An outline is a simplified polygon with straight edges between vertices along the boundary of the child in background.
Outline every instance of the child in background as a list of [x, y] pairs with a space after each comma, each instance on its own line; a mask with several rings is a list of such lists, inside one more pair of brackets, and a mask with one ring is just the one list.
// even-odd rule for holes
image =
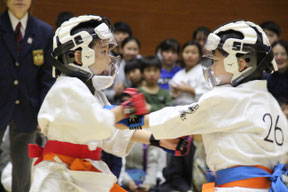
[[[122, 21], [121, 21], [114, 23], [114, 28], [115, 32], [114, 35], [118, 45], [121, 45], [124, 40], [125, 39], [132, 36], [132, 31], [130, 26], [126, 23]], [[122, 50], [121, 46], [118, 46], [111, 51], [111, 52], [113, 55], [114, 56], [122, 55]]]
[[288, 98], [288, 42], [284, 40], [279, 40], [281, 41], [276, 41], [272, 46], [273, 53], [278, 67], [278, 71], [277, 71], [272, 74], [268, 74], [264, 73], [264, 78], [267, 79], [268, 83], [268, 89], [271, 94], [277, 99], [282, 97], [287, 98]]
[[202, 55], [202, 50], [199, 44], [193, 41], [189, 41], [185, 43], [182, 49], [182, 57], [185, 68], [176, 73], [172, 79], [170, 83], [171, 90], [173, 94], [173, 105], [184, 105], [192, 103], [198, 101], [201, 95], [210, 90], [203, 76], [202, 67], [198, 64]]
[[277, 99], [278, 102], [281, 108], [281, 109], [285, 115], [288, 122], [288, 98], [286, 97], [281, 97]]
[[204, 50], [203, 49], [208, 36], [210, 32], [210, 29], [204, 26], [200, 26], [202, 27], [198, 27], [193, 33], [193, 41], [194, 41], [200, 44], [202, 51], [203, 52]]
[[162, 66], [161, 73], [160, 77], [158, 81], [158, 86], [159, 84], [160, 88], [168, 90], [170, 89], [169, 84], [169, 82], [172, 78], [181, 68], [178, 66], [176, 64], [180, 50], [180, 46], [176, 39], [165, 39], [159, 46], [159, 47], [162, 59]]
[[[201, 46], [197, 43], [193, 41], [189, 41], [185, 43], [182, 49], [182, 57], [185, 68], [176, 73], [172, 79], [170, 85], [173, 95], [173, 103], [175, 106], [180, 105], [185, 105], [197, 102], [201, 95], [209, 91], [210, 89], [208, 85], [203, 76], [203, 72], [202, 65], [198, 64], [202, 55], [202, 50]], [[206, 157], [201, 135], [194, 135], [193, 143], [196, 148], [196, 150], [193, 161], [193, 182], [195, 189], [193, 190], [201, 191], [202, 184], [207, 182], [205, 176], [208, 170], [205, 161]]]
[[145, 82], [143, 85], [138, 88], [139, 92], [141, 92], [144, 94], [146, 101], [149, 105], [149, 112], [157, 111], [158, 110], [166, 106], [168, 106], [172, 105], [172, 99], [171, 95], [169, 91], [161, 88], [157, 83], [160, 76], [161, 67], [161, 63], [157, 57], [153, 56], [149, 56], [141, 59], [140, 63], [142, 75]]
[[129, 155], [125, 157], [124, 165], [119, 180], [124, 188], [129, 190], [131, 192], [147, 192], [153, 189], [156, 185], [158, 165], [159, 160], [160, 156], [160, 152], [159, 148], [139, 143], [135, 143]]
[[131, 82], [131, 86], [129, 87], [136, 88], [140, 86], [141, 86], [142, 81], [142, 77], [140, 63], [139, 59], [134, 58], [126, 62], [125, 68], [124, 69], [126, 76], [127, 79]]
[[[141, 69], [142, 74], [144, 81], [143, 85], [138, 88], [139, 92], [143, 93], [147, 103], [149, 107], [149, 111], [152, 112], [162, 109], [164, 107], [173, 105], [172, 104], [172, 98], [170, 92], [170, 91], [161, 88], [157, 83], [160, 76], [161, 67], [161, 63], [159, 59], [157, 57], [152, 56], [148, 57], [142, 58], [140, 63]], [[157, 174], [157, 178], [162, 181], [163, 180], [164, 180], [162, 173], [163, 168], [166, 167], [167, 163], [167, 154], [161, 150], [157, 149], [155, 149], [159, 151], [158, 170]]]
[[280, 32], [281, 32], [280, 28], [275, 22], [271, 21], [266, 21], [264, 22], [259, 26], [263, 29], [267, 36], [271, 45], [275, 42], [279, 40], [280, 38]]
[[134, 37], [128, 37], [123, 41], [121, 45], [122, 49], [122, 57], [120, 63], [119, 71], [117, 76], [116, 76], [114, 84], [109, 88], [105, 90], [104, 91], [104, 92], [108, 99], [112, 104], [115, 104], [114, 97], [118, 97], [122, 92], [125, 88], [127, 88], [131, 86], [131, 82], [127, 80], [124, 70], [127, 61], [140, 57], [139, 53], [141, 46], [141, 45], [138, 39]]
[[[131, 88], [136, 88], [142, 84], [142, 77], [140, 65], [139, 60], [135, 58], [128, 61], [127, 62], [124, 69], [126, 75], [126, 79], [130, 82], [131, 86], [128, 87]], [[117, 105], [123, 102], [123, 96], [125, 96], [126, 95], [122, 93], [118, 95], [115, 95], [114, 98], [114, 104]]]

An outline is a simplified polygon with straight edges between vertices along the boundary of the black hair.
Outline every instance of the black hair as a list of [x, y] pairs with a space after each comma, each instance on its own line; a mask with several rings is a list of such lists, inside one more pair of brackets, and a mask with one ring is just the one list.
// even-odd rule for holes
[[285, 50], [287, 55], [288, 53], [288, 42], [284, 40], [281, 40], [277, 41], [272, 44], [272, 48], [277, 45], [281, 45]]
[[194, 41], [189, 41], [185, 43], [182, 47], [182, 53], [186, 47], [192, 45], [197, 47], [199, 54], [200, 57], [202, 57], [203, 53], [201, 47], [199, 43]]
[[140, 63], [139, 59], [135, 59], [137, 58], [126, 61], [126, 63], [124, 68], [125, 74], [127, 74], [131, 71], [135, 69], [137, 69], [141, 70]]
[[115, 32], [119, 32], [128, 33], [130, 37], [131, 35], [132, 37], [132, 31], [130, 27], [127, 23], [120, 21], [115, 23], [114, 24]]
[[153, 56], [146, 56], [148, 57], [144, 57], [140, 59], [141, 72], [145, 71], [143, 70], [149, 67], [155, 67], [161, 71], [162, 65], [161, 66], [161, 61], [157, 58], [159, 57]]
[[201, 26], [197, 28], [193, 33], [193, 40], [195, 40], [198, 33], [203, 33], [207, 38], [210, 33], [211, 32], [209, 28], [204, 26]]
[[267, 21], [263, 22], [260, 26], [262, 29], [266, 29], [275, 33], [279, 36], [280, 36], [280, 28], [275, 22], [271, 21]]
[[[203, 54], [202, 49], [199, 43], [194, 41], [191, 41], [191, 40], [187, 42], [182, 46], [181, 52], [183, 53], [184, 49], [188, 46], [196, 46], [198, 50], [199, 56], [199, 62]], [[184, 60], [183, 58], [180, 62], [180, 65], [183, 69], [186, 65], [184, 61]]]
[[121, 45], [122, 49], [128, 42], [132, 41], [135, 41], [139, 48], [140, 50], [141, 46], [140, 42], [137, 38], [130, 36], [132, 37], [128, 37], [124, 39]]
[[279, 104], [279, 105], [286, 104], [287, 106], [288, 102], [288, 98], [283, 96], [278, 97], [276, 98]]
[[164, 51], [170, 51], [170, 50], [174, 52], [179, 54], [180, 52], [180, 45], [176, 39], [170, 38], [171, 39], [166, 39], [160, 43], [158, 47], [161, 51], [161, 52]]
[[55, 21], [56, 28], [59, 28], [63, 22], [67, 21], [71, 18], [75, 16], [72, 12], [68, 12], [64, 11], [66, 12], [61, 12], [57, 17]]

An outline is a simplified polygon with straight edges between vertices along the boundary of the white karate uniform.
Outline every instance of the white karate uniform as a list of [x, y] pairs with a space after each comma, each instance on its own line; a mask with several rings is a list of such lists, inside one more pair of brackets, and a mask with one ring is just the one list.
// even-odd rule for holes
[[195, 66], [187, 72], [185, 68], [177, 72], [173, 77], [169, 84], [173, 86], [175, 86], [179, 85], [183, 82], [188, 84], [190, 87], [194, 88], [195, 94], [195, 95], [186, 92], [182, 92], [178, 97], [173, 99], [173, 104], [174, 106], [181, 105], [185, 105], [193, 103], [197, 101], [202, 95], [212, 89], [208, 87], [208, 85], [204, 78], [203, 74], [202, 65], [198, 64]]
[[[267, 82], [263, 80], [254, 80], [235, 87], [228, 85], [216, 87], [214, 89], [200, 97], [199, 102], [190, 105], [173, 107], [167, 107], [155, 112], [149, 114], [149, 124], [154, 136], [158, 139], [179, 137], [184, 135], [199, 134], [203, 134], [203, 140], [207, 156], [207, 164], [212, 171], [215, 171], [239, 165], [261, 165], [272, 169], [277, 163], [287, 163], [287, 158], [288, 130], [287, 121], [279, 105], [273, 96], [267, 90]], [[236, 187], [238, 188], [216, 188], [216, 192], [246, 192], [251, 191], [268, 192], [268, 189], [250, 189]]]
[[[114, 113], [102, 107], [109, 104], [104, 94], [100, 91], [96, 91], [94, 97], [88, 88], [83, 82], [76, 78], [64, 76], [60, 76], [57, 80], [48, 93], [42, 105], [38, 115], [38, 119], [41, 130], [50, 140], [55, 140], [77, 144], [87, 144], [90, 150], [94, 150], [99, 147], [108, 152], [118, 156], [126, 156], [132, 148], [133, 144], [130, 140], [134, 132], [130, 130], [119, 130], [114, 127], [115, 121]], [[75, 171], [69, 170], [63, 162], [56, 156], [56, 162], [50, 161], [43, 161], [34, 167], [32, 183], [30, 192], [50, 192], [61, 191], [78, 192], [82, 191], [90, 192], [94, 191], [101, 192], [108, 192], [113, 186], [117, 179], [111, 172], [105, 162], [100, 160], [98, 161], [89, 160], [93, 165], [103, 172]]]

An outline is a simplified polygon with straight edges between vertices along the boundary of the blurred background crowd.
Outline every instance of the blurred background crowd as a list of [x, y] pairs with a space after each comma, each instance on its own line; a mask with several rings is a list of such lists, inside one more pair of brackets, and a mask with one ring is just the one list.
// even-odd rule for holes
[[[271, 75], [263, 74], [263, 78], [268, 80], [268, 89], [278, 101], [288, 119], [288, 26], [287, 19], [288, 1], [284, 0], [272, 1], [265, 0], [245, 1], [227, 1], [223, 0], [217, 1], [148, 1], [95, 1], [89, 0], [81, 1], [51, 1], [45, 0], [32, 2], [30, 13], [43, 21], [56, 29], [65, 21], [72, 17], [84, 14], [93, 14], [106, 16], [112, 20], [115, 30], [115, 35], [118, 45], [110, 54], [121, 57], [120, 71], [113, 85], [108, 89], [104, 91], [111, 104], [117, 105], [124, 100], [126, 95], [121, 92], [126, 88], [136, 88], [143, 93], [149, 106], [149, 112], [156, 111], [166, 106], [172, 106], [189, 104], [197, 101], [199, 97], [210, 90], [202, 76], [201, 57], [206, 54], [203, 47], [209, 33], [220, 24], [233, 20], [250, 20], [260, 25], [266, 33], [270, 41], [279, 70]], [[202, 184], [213, 179], [213, 175], [206, 166], [205, 159], [205, 152], [202, 142], [201, 135], [193, 135], [190, 153], [184, 157], [171, 156], [160, 149], [142, 144], [136, 144], [129, 155], [123, 159], [104, 152], [101, 157], [109, 166], [112, 171], [119, 179], [119, 184], [128, 190], [133, 192], [142, 191], [201, 191]], [[0, 160], [2, 191], [11, 191], [11, 179], [10, 147], [12, 141], [6, 129], [1, 131], [3, 136]], [[0, 6], [2, 20], [7, 12], [6, 1], [1, 1]], [[39, 144], [45, 144], [45, 138], [38, 132], [36, 137]], [[48, 38], [37, 40], [41, 41], [52, 40]], [[45, 80], [51, 86], [50, 80]], [[4, 23], [0, 21], [0, 28]], [[6, 38], [1, 36], [0, 40]], [[7, 127], [13, 125], [9, 123]], [[20, 154], [17, 158], [21, 158]]]

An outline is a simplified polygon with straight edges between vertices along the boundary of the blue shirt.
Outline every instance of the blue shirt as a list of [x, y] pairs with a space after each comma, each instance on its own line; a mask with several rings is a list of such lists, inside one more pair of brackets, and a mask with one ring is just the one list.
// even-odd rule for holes
[[170, 71], [166, 71], [166, 70], [162, 68], [161, 70], [161, 74], [159, 79], [158, 80], [158, 84], [160, 88], [168, 90], [170, 89], [169, 84], [169, 83], [173, 77], [177, 72], [181, 70], [182, 69], [178, 66], [174, 66]]

